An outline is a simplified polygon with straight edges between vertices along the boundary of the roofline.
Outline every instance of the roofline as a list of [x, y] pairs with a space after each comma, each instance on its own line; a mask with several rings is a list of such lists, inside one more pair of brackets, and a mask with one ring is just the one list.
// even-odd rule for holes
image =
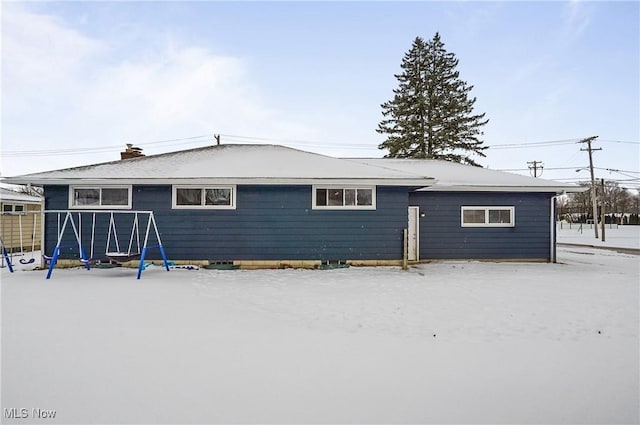
[[503, 192], [540, 193], [544, 192], [561, 194], [566, 193], [577, 193], [586, 191], [588, 188], [577, 186], [495, 186], [455, 185], [439, 185], [437, 186], [424, 187], [416, 190], [418, 192]]
[[[306, 151], [300, 149], [282, 145], [263, 143], [253, 144], [255, 143], [225, 143], [227, 144], [210, 145], [175, 151], [165, 152], [122, 159], [118, 159], [92, 164], [81, 165], [59, 169], [55, 169], [21, 175], [0, 178], [0, 180], [13, 181], [19, 180], [10, 180], [16, 178], [36, 177], [39, 175], [55, 172], [62, 172], [75, 171], [84, 169], [95, 168], [101, 166], [118, 164], [126, 162], [135, 162], [175, 155], [217, 149], [225, 149], [228, 147], [272, 147], [286, 149], [312, 155], [334, 160], [344, 160], [346, 159], [331, 156], [314, 152]], [[392, 169], [393, 171], [402, 172], [406, 174], [411, 174], [398, 170]], [[27, 181], [26, 179], [18, 181]], [[14, 185], [19, 183], [10, 183]]]
[[206, 146], [197, 147], [183, 150], [166, 152], [155, 154], [138, 156], [136, 157], [122, 159], [118, 159], [92, 164], [87, 164], [59, 169], [55, 169], [11, 177], [6, 177], [1, 180], [8, 180], [15, 177], [16, 178], [40, 175], [55, 172], [64, 172], [92, 168], [100, 166], [115, 164], [126, 162], [132, 162], [143, 161], [151, 158], [155, 158], [177, 154], [187, 153], [214, 148], [221, 146], [228, 146], [226, 145], [210, 145]]
[[44, 199], [38, 200], [28, 200], [18, 199], [0, 198], [0, 203], [16, 203], [34, 205], [39, 205], [43, 203]]
[[216, 178], [212, 177], [204, 178], [189, 177], [181, 178], [141, 178], [135, 179], [113, 178], [106, 177], [102, 178], [56, 178], [22, 179], [29, 176], [19, 176], [17, 177], [10, 177], [3, 180], [15, 184], [30, 184], [38, 186], [51, 185], [166, 185], [182, 184], [187, 185], [201, 185], [242, 184], [247, 185], [251, 184], [258, 185], [315, 185], [328, 184], [361, 185], [400, 186], [427, 187], [436, 183], [436, 179], [430, 178], [349, 178], [342, 177], [328, 178], [254, 177], [224, 177]]

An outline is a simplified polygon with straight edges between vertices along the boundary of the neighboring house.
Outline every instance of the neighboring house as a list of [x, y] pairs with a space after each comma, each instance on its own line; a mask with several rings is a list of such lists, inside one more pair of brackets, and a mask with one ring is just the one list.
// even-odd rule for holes
[[[5, 188], [0, 187], [0, 234], [7, 250], [11, 252], [31, 251], [31, 248], [40, 249], [41, 236], [40, 215], [43, 199], [36, 196], [32, 196]], [[20, 244], [22, 238], [22, 249]]]
[[[554, 197], [560, 193], [583, 190], [576, 186], [440, 161], [380, 159], [340, 159], [275, 145], [221, 145], [8, 178], [8, 182], [43, 186], [46, 210], [153, 210], [165, 249], [170, 260], [232, 262], [245, 266], [313, 265], [322, 262], [350, 262], [354, 264], [399, 264], [404, 256], [403, 229], [409, 229], [408, 256], [411, 261], [435, 259], [477, 259], [555, 261]], [[47, 214], [45, 252], [50, 253], [56, 244], [56, 215]], [[105, 221], [95, 224], [95, 245], [104, 251], [109, 225]], [[87, 234], [88, 218], [81, 233]]]

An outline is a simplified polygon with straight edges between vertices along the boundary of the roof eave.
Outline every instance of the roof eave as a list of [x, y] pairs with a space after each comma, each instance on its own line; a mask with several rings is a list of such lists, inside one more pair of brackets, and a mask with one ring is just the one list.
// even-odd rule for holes
[[315, 178], [305, 177], [298, 178], [290, 177], [196, 177], [174, 178], [115, 178], [111, 177], [91, 178], [30, 178], [26, 176], [4, 178], [5, 182], [13, 184], [29, 184], [38, 186], [51, 185], [171, 185], [179, 184], [190, 185], [212, 184], [210, 185], [233, 184], [279, 185], [319, 185], [328, 184], [361, 185], [402, 186], [429, 186], [435, 184], [437, 180], [430, 178], [394, 178], [364, 177], [360, 178], [348, 177]]
[[37, 205], [41, 204], [44, 200], [28, 200], [16, 198], [15, 199], [7, 198], [0, 198], [0, 202], [5, 203], [15, 203], [33, 205]]
[[438, 184], [429, 187], [425, 187], [415, 190], [425, 192], [429, 191], [464, 192], [507, 192], [552, 193], [560, 194], [567, 193], [573, 193], [582, 192], [588, 189], [580, 186], [530, 186], [478, 185], [443, 185]]

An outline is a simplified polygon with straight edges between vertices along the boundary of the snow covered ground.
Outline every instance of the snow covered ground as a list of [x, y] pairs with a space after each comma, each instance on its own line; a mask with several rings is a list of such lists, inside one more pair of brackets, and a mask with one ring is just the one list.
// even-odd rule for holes
[[563, 222], [561, 226], [559, 223], [557, 227], [558, 231], [557, 241], [561, 243], [568, 243], [586, 245], [590, 245], [600, 247], [615, 247], [640, 249], [640, 226], [636, 225], [619, 226], [613, 225], [605, 225], [605, 241], [602, 243], [601, 227], [598, 228], [599, 234], [599, 238], [596, 240], [592, 224], [570, 224]]
[[[559, 248], [559, 264], [451, 262], [419, 265], [405, 272], [397, 268], [354, 268], [323, 271], [295, 270], [224, 271], [148, 269], [137, 282], [134, 269], [56, 270], [48, 282], [43, 271], [1, 271], [3, 423], [522, 423], [639, 423], [639, 256], [589, 248]], [[35, 409], [56, 410], [54, 419], [34, 419]], [[25, 408], [29, 419], [6, 419], [14, 407], [19, 416]]]

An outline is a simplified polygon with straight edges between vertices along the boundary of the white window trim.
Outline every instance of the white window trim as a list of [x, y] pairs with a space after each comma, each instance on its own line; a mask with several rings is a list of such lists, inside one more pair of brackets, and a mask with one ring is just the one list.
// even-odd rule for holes
[[[312, 209], [317, 210], [376, 210], [376, 198], [377, 186], [365, 186], [342, 185], [337, 184], [335, 185], [312, 185]], [[316, 205], [316, 195], [317, 189], [370, 189], [372, 192], [372, 205], [364, 206], [352, 205], [354, 206], [338, 206], [334, 205], [330, 206], [320, 206]]]
[[[1, 212], [6, 213], [20, 213], [25, 212], [27, 211], [26, 206], [26, 204], [16, 203], [11, 203], [7, 202], [2, 204], [3, 205], [2, 210]], [[11, 207], [11, 211], [4, 211], [4, 206], [9, 206]], [[15, 210], [16, 206], [20, 206], [22, 207], [22, 211], [17, 211]]]
[[[126, 209], [132, 209], [132, 185], [70, 185], [69, 188], [69, 202], [68, 200], [69, 209], [103, 209], [107, 210]], [[128, 194], [127, 201], [127, 205], [74, 205], [74, 193], [75, 189], [97, 189], [101, 191], [103, 189], [127, 189]], [[100, 200], [102, 203], [102, 193], [100, 196]]]
[[[461, 223], [461, 227], [515, 227], [515, 206], [462, 206], [460, 219]], [[508, 210], [510, 213], [511, 223], [489, 223], [489, 210]], [[464, 223], [464, 210], [484, 210], [485, 214], [485, 223]]]
[[[214, 209], [231, 210], [236, 209], [236, 205], [237, 185], [172, 185], [172, 209]], [[207, 189], [231, 189], [231, 205], [177, 205], [177, 189], [200, 189], [203, 191]], [[202, 198], [204, 201], [204, 192]]]

